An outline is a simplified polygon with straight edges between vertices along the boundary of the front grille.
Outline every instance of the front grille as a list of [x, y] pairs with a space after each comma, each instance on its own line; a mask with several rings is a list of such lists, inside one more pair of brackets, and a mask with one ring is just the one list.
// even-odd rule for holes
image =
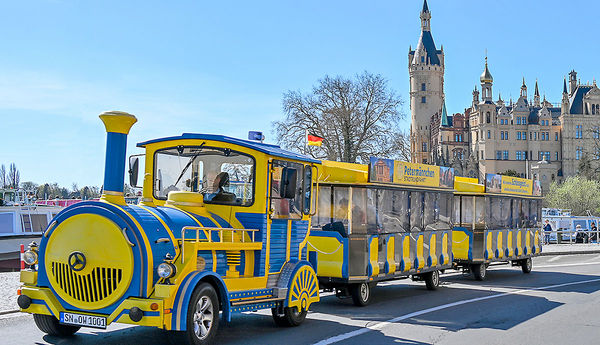
[[89, 274], [81, 274], [72, 270], [67, 264], [58, 262], [52, 262], [51, 267], [52, 274], [57, 285], [65, 294], [78, 301], [85, 302], [97, 302], [109, 297], [119, 286], [122, 279], [122, 269], [99, 267], [94, 268]]

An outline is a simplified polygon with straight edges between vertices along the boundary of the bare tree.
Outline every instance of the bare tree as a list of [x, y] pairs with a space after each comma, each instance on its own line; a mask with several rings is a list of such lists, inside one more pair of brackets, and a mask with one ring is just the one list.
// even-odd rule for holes
[[[304, 94], [298, 91], [288, 91], [283, 98], [284, 119], [273, 123], [274, 130], [278, 141], [284, 147], [306, 153], [314, 157], [347, 162], [366, 162], [370, 156], [378, 156], [391, 157], [404, 155], [402, 149], [406, 135], [399, 128], [399, 123], [403, 116], [399, 109], [403, 101], [387, 85], [387, 81], [380, 75], [375, 75], [365, 72], [351, 80], [340, 76], [332, 77], [326, 76], [320, 80], [310, 93]], [[311, 134], [324, 138], [322, 146], [305, 148], [305, 137], [306, 129]]]
[[3, 163], [0, 167], [0, 188], [2, 188], [6, 187], [6, 171], [5, 166]]
[[20, 174], [17, 168], [16, 167], [15, 163], [11, 163], [9, 167], [8, 179], [8, 183], [11, 188], [18, 188], [20, 183]]

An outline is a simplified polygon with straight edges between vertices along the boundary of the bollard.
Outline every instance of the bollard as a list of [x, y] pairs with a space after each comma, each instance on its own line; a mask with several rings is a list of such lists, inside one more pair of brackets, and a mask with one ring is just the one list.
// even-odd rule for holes
[[25, 269], [24, 254], [24, 244], [21, 244], [20, 247], [20, 269], [23, 270]]

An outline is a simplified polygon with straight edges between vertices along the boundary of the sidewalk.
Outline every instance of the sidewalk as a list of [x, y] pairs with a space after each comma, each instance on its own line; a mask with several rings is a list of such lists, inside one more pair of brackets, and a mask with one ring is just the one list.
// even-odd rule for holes
[[553, 255], [558, 255], [581, 254], [592, 254], [596, 253], [600, 254], [600, 244], [548, 244], [542, 246], [542, 256]]

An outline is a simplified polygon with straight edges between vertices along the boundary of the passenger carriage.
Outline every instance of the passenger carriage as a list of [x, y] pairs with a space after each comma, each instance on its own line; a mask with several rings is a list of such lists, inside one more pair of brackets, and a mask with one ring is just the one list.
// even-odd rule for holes
[[532, 268], [532, 257], [539, 255], [542, 251], [541, 212], [541, 189], [538, 181], [487, 173], [485, 185], [479, 184], [477, 179], [455, 177], [454, 222], [452, 251], [454, 262], [454, 268], [472, 272], [476, 280], [485, 280], [487, 266], [493, 264], [510, 264], [521, 267], [524, 273], [529, 273]]
[[[68, 207], [55, 217], [44, 233], [39, 245], [32, 245], [24, 255], [29, 269], [22, 271], [18, 303], [22, 311], [34, 314], [35, 324], [45, 333], [64, 336], [75, 333], [81, 326], [104, 328], [114, 322], [156, 327], [179, 332], [188, 343], [203, 344], [212, 341], [219, 324], [219, 315], [228, 323], [233, 313], [270, 308], [277, 325], [298, 325], [303, 321], [311, 304], [319, 300], [319, 287], [313, 267], [306, 259], [311, 214], [315, 212], [313, 186], [319, 161], [263, 143], [216, 135], [190, 134], [147, 141], [137, 145], [145, 150], [143, 168], [143, 201], [138, 205], [126, 205], [123, 194], [126, 141], [130, 128], [138, 120], [131, 114], [108, 111], [100, 116], [108, 131], [104, 187], [101, 201], [87, 201]], [[131, 185], [136, 185], [139, 157], [131, 157], [130, 162]]]
[[452, 234], [451, 230], [453, 169], [421, 164], [414, 164], [386, 159], [372, 158], [369, 165], [323, 161], [319, 171], [318, 192], [318, 215], [314, 217], [308, 243], [308, 259], [316, 269], [320, 285], [324, 289], [334, 290], [339, 297], [351, 296], [355, 305], [362, 306], [368, 304], [371, 298], [371, 289], [380, 281], [411, 277], [415, 280], [424, 280], [428, 289], [435, 289], [439, 283], [439, 272], [452, 266], [451, 254]]

